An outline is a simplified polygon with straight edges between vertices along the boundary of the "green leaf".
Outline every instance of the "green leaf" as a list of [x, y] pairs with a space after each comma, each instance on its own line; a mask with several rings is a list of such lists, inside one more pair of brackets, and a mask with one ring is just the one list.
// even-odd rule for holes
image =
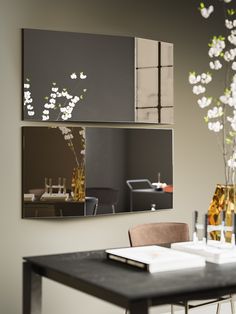
[[206, 6], [205, 5], [202, 1], [200, 4], [200, 9], [202, 9]]
[[226, 144], [232, 144], [233, 143], [232, 139], [228, 138], [225, 139]]
[[204, 120], [207, 124], [209, 122], [209, 118], [206, 116], [205, 115]]
[[50, 98], [47, 96], [45, 96], [44, 99], [47, 100]]

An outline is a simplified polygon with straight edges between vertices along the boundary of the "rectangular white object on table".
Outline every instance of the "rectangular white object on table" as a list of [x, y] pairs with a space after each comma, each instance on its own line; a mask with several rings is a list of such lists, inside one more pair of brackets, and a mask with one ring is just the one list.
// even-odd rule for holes
[[170, 244], [172, 249], [184, 252], [195, 254], [203, 257], [207, 260], [206, 261], [218, 264], [223, 264], [236, 262], [236, 247], [229, 243], [227, 243], [221, 244], [220, 241], [209, 240], [206, 245], [203, 241], [199, 241], [195, 243], [191, 241], [189, 242], [183, 242]]
[[150, 273], [183, 269], [199, 267], [205, 267], [205, 260], [203, 257], [183, 252], [176, 251], [168, 248], [153, 245], [151, 246], [146, 246], [106, 250], [108, 260], [109, 259], [128, 264], [129, 265], [141, 268], [150, 272]]
[[41, 196], [41, 200], [44, 201], [54, 201], [52, 200], [57, 201], [55, 200], [59, 201], [59, 200], [63, 201], [67, 201], [69, 198], [69, 193], [46, 193], [46, 192]]
[[35, 199], [35, 194], [29, 193], [25, 193], [24, 196], [24, 201], [32, 201], [32, 203]]

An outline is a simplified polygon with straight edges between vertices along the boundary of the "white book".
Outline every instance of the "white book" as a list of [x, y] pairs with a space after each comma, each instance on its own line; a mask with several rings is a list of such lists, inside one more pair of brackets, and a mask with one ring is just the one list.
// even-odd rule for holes
[[223, 264], [236, 262], [236, 246], [229, 243], [220, 243], [220, 241], [209, 240], [206, 245], [206, 243], [202, 241], [194, 242], [193, 241], [176, 243], [171, 244], [171, 248], [182, 252], [186, 252], [198, 255], [204, 257], [206, 261], [218, 264]]
[[35, 194], [29, 193], [25, 193], [24, 196], [24, 201], [32, 201], [32, 203], [35, 199]]
[[176, 251], [171, 249], [159, 246], [151, 245], [153, 246], [129, 247], [131, 248], [112, 249], [106, 250], [107, 258], [113, 260], [120, 262], [125, 263], [129, 265], [141, 268], [150, 272], [150, 273], [168, 271], [191, 268], [200, 267], [205, 267], [205, 260], [203, 257], [183, 252]]
[[46, 193], [46, 192], [42, 194], [41, 199], [43, 201], [51, 201], [55, 200], [54, 201], [58, 200], [67, 201], [69, 198], [69, 193]]

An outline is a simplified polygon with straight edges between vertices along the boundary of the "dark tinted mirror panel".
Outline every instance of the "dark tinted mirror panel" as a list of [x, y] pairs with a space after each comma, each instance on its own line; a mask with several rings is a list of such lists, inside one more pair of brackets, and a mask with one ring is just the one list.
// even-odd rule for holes
[[169, 209], [173, 207], [173, 178], [172, 155], [172, 130], [89, 127], [84, 128], [78, 127], [23, 127], [23, 185], [22, 192], [23, 206], [22, 217], [27, 218], [55, 218], [95, 216], [101, 215], [143, 211], [149, 212], [164, 209]]
[[131, 37], [76, 33], [28, 29], [23, 29], [23, 119], [34, 121], [97, 122], [158, 123], [173, 124], [173, 44], [147, 39]]

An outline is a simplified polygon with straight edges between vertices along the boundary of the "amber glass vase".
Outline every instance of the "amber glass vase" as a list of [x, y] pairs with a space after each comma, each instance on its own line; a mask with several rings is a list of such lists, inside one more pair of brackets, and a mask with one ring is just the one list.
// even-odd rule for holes
[[[225, 185], [217, 184], [215, 192], [212, 200], [208, 210], [208, 216], [209, 224], [212, 225], [220, 225], [222, 217], [221, 212], [224, 211], [225, 213], [225, 225], [227, 226], [231, 226], [232, 224], [232, 213], [235, 212], [235, 207], [236, 189], [236, 185]], [[211, 238], [215, 240], [219, 240], [220, 238], [220, 231], [212, 231], [210, 234]], [[227, 241], [230, 241], [231, 237], [231, 232], [227, 231], [225, 235]]]
[[72, 185], [71, 183], [72, 191], [72, 196], [74, 201], [80, 202], [84, 202], [85, 200], [85, 170], [83, 166], [74, 168], [72, 178]]

